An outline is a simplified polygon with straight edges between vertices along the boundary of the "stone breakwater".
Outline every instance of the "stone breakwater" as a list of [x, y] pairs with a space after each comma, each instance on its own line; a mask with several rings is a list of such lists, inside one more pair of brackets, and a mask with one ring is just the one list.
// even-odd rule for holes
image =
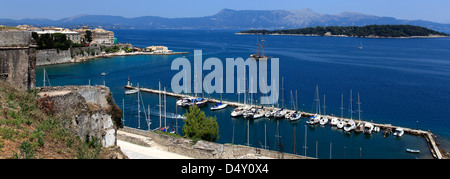
[[104, 147], [115, 146], [117, 145], [117, 134], [118, 124], [116, 124], [112, 110], [116, 104], [112, 100], [111, 93], [108, 87], [102, 86], [58, 86], [54, 87], [47, 87], [37, 88], [40, 98], [50, 97], [54, 104], [54, 108], [55, 112], [62, 116], [64, 121], [65, 127], [69, 129], [74, 134], [79, 136], [83, 140], [89, 140], [93, 137], [100, 139], [102, 144]]

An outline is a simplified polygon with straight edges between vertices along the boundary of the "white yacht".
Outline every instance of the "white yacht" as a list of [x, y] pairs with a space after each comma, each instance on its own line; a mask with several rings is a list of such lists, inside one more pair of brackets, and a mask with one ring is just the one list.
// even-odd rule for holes
[[321, 126], [322, 125], [326, 125], [328, 122], [328, 117], [322, 117], [319, 122]]
[[217, 103], [212, 107], [211, 108], [212, 111], [216, 110], [220, 110], [225, 108], [229, 105], [225, 103], [220, 102], [218, 103]]
[[344, 129], [347, 133], [348, 132], [355, 129], [356, 125], [354, 121], [352, 120], [349, 121], [345, 124]]
[[401, 128], [396, 128], [394, 134], [394, 136], [398, 136], [399, 137], [403, 136], [404, 132], [405, 131]]
[[330, 120], [332, 121], [329, 123], [333, 126], [336, 126], [337, 125], [339, 121], [338, 122], [338, 118], [334, 117]]
[[292, 121], [296, 121], [300, 119], [302, 115], [302, 114], [297, 111], [295, 112], [290, 116], [289, 120]]
[[364, 124], [364, 133], [367, 134], [372, 134], [372, 133], [374, 129], [374, 125], [368, 122]]

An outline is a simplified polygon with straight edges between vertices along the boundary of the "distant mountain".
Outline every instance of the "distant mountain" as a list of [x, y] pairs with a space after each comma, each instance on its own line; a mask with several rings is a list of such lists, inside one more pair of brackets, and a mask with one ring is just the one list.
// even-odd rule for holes
[[382, 17], [352, 12], [345, 12], [334, 15], [316, 13], [310, 9], [296, 10], [240, 10], [224, 9], [214, 15], [210, 16], [186, 18], [166, 18], [154, 16], [148, 16], [132, 18], [125, 18], [120, 16], [98, 15], [82, 15], [58, 20], [40, 19], [24, 19], [20, 20], [0, 19], [0, 24], [14, 26], [21, 24], [28, 24], [38, 26], [48, 26], [79, 27], [85, 25], [96, 27], [101, 26], [108, 29], [119, 28], [132, 29], [130, 28], [143, 29], [235, 29], [239, 30], [256, 29], [288, 29], [321, 26], [362, 26], [375, 24], [382, 25], [388, 24], [395, 25], [401, 24], [410, 25], [421, 26], [439, 31], [450, 32], [450, 24], [442, 24], [428, 21], [418, 20], [403, 20], [390, 17]]

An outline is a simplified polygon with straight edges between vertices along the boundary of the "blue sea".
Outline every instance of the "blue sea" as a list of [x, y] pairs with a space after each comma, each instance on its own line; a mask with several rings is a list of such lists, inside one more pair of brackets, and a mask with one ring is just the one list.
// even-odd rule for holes
[[[321, 98], [326, 95], [326, 113], [341, 116], [341, 95], [344, 95], [344, 117], [357, 116], [357, 94], [361, 99], [361, 116], [363, 120], [431, 131], [438, 136], [437, 141], [448, 152], [450, 141], [450, 42], [450, 38], [414, 39], [389, 39], [329, 37], [283, 36], [265, 36], [266, 55], [280, 58], [280, 77], [284, 78], [284, 98], [289, 105], [292, 92], [298, 91], [299, 108], [308, 112], [315, 112], [314, 101], [317, 84]], [[138, 82], [142, 87], [158, 89], [158, 82], [169, 91], [172, 77], [179, 71], [170, 71], [171, 64], [174, 59], [184, 56], [193, 63], [195, 50], [203, 50], [203, 61], [210, 57], [219, 58], [225, 65], [225, 58], [246, 58], [256, 52], [256, 35], [235, 35], [237, 31], [197, 30], [113, 30], [120, 43], [131, 43], [135, 46], [144, 47], [155, 45], [168, 46], [170, 50], [192, 53], [187, 55], [163, 56], [132, 56], [90, 60], [83, 63], [46, 66], [37, 68], [37, 86], [42, 86], [43, 68], [47, 70], [51, 85], [87, 85], [90, 79], [92, 85], [96, 84], [110, 87], [117, 105], [125, 107], [125, 125], [137, 128], [139, 124], [137, 117], [137, 95], [124, 96], [128, 76], [134, 85]], [[305, 155], [305, 129], [307, 134], [306, 156], [322, 158], [404, 158], [408, 159], [421, 158], [432, 158], [425, 140], [416, 136], [406, 135], [399, 138], [392, 135], [384, 138], [382, 132], [367, 136], [363, 134], [347, 133], [331, 127], [310, 127], [305, 124], [306, 118], [293, 123], [285, 120], [274, 120], [262, 119], [250, 121], [240, 118], [230, 118], [231, 109], [210, 112], [210, 104], [203, 109], [207, 115], [217, 117], [220, 130], [218, 143], [231, 143], [245, 145], [250, 140], [250, 146], [262, 148], [266, 145], [271, 150]], [[143, 98], [146, 108], [150, 106], [152, 113], [150, 129], [154, 129], [160, 126], [158, 102], [158, 95], [144, 93]], [[167, 113], [184, 113], [187, 108], [175, 108], [175, 98], [167, 97]], [[178, 125], [177, 132], [181, 133], [183, 121], [170, 119], [164, 124], [164, 120], [162, 125], [170, 126], [173, 130]], [[237, 101], [239, 97], [235, 94], [223, 94], [223, 100]], [[421, 154], [411, 154], [404, 151], [408, 148], [421, 149]], [[350, 90], [353, 91], [353, 111], [349, 111]], [[139, 128], [147, 130], [147, 123], [142, 116]], [[206, 97], [221, 98], [218, 94], [205, 94]], [[106, 72], [107, 76], [101, 76], [101, 72]], [[362, 44], [363, 49], [357, 48]], [[249, 135], [247, 139], [247, 127]]]

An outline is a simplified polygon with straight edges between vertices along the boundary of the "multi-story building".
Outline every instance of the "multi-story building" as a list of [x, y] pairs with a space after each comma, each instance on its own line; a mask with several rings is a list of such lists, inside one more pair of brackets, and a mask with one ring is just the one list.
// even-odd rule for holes
[[65, 34], [67, 39], [67, 40], [71, 40], [74, 44], [75, 43], [81, 44], [81, 36], [78, 32], [70, 31], [67, 29], [66, 29], [62, 31], [49, 30], [39, 31], [35, 31], [38, 35], [47, 34], [51, 34], [58, 33]]
[[92, 43], [99, 44], [114, 44], [114, 32], [110, 31], [107, 31], [103, 29], [97, 28], [93, 30], [92, 31], [93, 40]]

